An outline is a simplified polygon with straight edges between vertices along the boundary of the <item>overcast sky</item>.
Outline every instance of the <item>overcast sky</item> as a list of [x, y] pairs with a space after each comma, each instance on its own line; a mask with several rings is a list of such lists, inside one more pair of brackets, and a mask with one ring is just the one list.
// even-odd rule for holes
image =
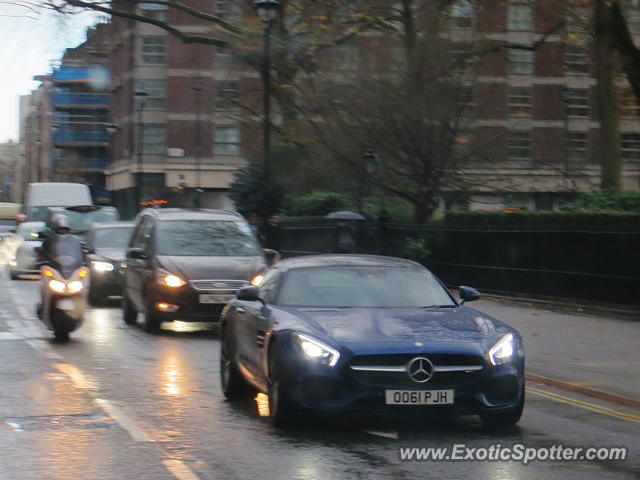
[[85, 40], [86, 27], [96, 23], [96, 16], [87, 13], [64, 18], [51, 12], [29, 10], [19, 6], [20, 0], [10, 2], [0, 1], [0, 63], [1, 67], [0, 84], [0, 142], [11, 140], [18, 141], [19, 117], [19, 96], [27, 94], [38, 86], [38, 82], [32, 80], [33, 76], [50, 73], [52, 62], [59, 59], [66, 48], [77, 46]]

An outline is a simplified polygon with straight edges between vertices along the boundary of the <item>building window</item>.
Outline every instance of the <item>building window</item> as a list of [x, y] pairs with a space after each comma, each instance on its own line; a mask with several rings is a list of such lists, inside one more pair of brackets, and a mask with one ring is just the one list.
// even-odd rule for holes
[[165, 125], [142, 125], [142, 152], [150, 154], [162, 154], [165, 152], [166, 136], [166, 129]]
[[530, 160], [531, 142], [531, 136], [530, 131], [518, 130], [513, 130], [508, 132], [507, 147], [507, 158], [510, 160]]
[[529, 31], [533, 30], [532, 2], [527, 0], [510, 0], [508, 8], [508, 29], [515, 31]]
[[567, 46], [565, 50], [565, 59], [564, 57], [566, 71], [567, 73], [578, 74], [589, 74], [589, 53], [587, 49], [583, 47], [575, 47]]
[[166, 63], [166, 52], [167, 44], [166, 37], [162, 36], [146, 36], [142, 38], [142, 62], [146, 64], [162, 64]]
[[636, 133], [621, 133], [621, 155], [624, 160], [640, 160], [640, 134]]
[[620, 110], [621, 116], [629, 118], [640, 118], [640, 107], [636, 96], [632, 89], [628, 86], [619, 88]]
[[507, 100], [509, 112], [510, 115], [521, 116], [530, 116], [532, 111], [532, 87], [509, 87], [507, 95]]
[[587, 158], [588, 148], [588, 134], [585, 132], [567, 132], [566, 137], [566, 145], [568, 157], [574, 159], [579, 159], [584, 160]]
[[219, 17], [224, 18], [228, 17], [231, 13], [231, 0], [214, 0], [214, 9], [215, 15]]
[[587, 89], [565, 89], [564, 94], [565, 112], [568, 117], [589, 117], [589, 93]]
[[460, 72], [467, 71], [471, 66], [473, 55], [472, 44], [460, 42], [451, 43], [450, 50], [450, 56], [452, 64], [452, 68], [456, 71]]
[[160, 21], [167, 21], [167, 12], [169, 6], [155, 3], [148, 2], [150, 3], [140, 3], [140, 7], [141, 13], [144, 17], [151, 18]]
[[214, 154], [229, 155], [239, 155], [239, 128], [232, 126], [216, 126], [214, 129]]
[[239, 85], [237, 81], [219, 81], [217, 84], [217, 94], [216, 105], [219, 110], [232, 110], [238, 106], [239, 96]]
[[451, 27], [456, 28], [473, 28], [475, 13], [473, 5], [470, 0], [459, 0], [454, 2], [451, 8]]
[[458, 116], [471, 117], [475, 111], [475, 105], [474, 90], [473, 86], [467, 85], [459, 85], [454, 88], [455, 104], [457, 109], [456, 113]]
[[529, 75], [533, 74], [533, 64], [534, 56], [532, 51], [516, 49], [509, 49], [508, 59], [511, 74], [516, 74]]
[[166, 105], [167, 89], [165, 80], [141, 80], [136, 83], [136, 90], [142, 90], [148, 95], [143, 98], [145, 109], [165, 109]]

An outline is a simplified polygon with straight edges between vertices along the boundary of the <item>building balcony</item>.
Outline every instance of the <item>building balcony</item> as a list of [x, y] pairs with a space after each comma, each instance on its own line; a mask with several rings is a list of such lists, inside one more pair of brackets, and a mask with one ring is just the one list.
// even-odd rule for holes
[[56, 131], [53, 135], [54, 144], [59, 147], [68, 146], [107, 146], [109, 142], [109, 134], [104, 131]]
[[59, 92], [52, 94], [51, 101], [53, 108], [108, 108], [110, 101], [109, 94], [91, 93]]

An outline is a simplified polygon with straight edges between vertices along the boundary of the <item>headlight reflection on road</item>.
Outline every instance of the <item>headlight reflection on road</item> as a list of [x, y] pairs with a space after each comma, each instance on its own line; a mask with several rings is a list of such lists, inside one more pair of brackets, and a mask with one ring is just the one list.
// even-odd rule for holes
[[95, 309], [90, 313], [93, 313], [93, 317], [95, 325], [95, 337], [101, 341], [107, 340], [108, 336], [108, 328], [109, 324], [108, 319], [108, 314], [102, 309]]
[[187, 390], [185, 387], [188, 381], [185, 377], [185, 372], [189, 372], [189, 367], [184, 365], [184, 360], [180, 353], [175, 351], [169, 351], [164, 357], [161, 362], [162, 388], [165, 394], [173, 397], [184, 396]]
[[258, 393], [255, 399], [258, 408], [258, 412], [261, 417], [269, 417], [270, 415], [268, 396], [262, 393]]

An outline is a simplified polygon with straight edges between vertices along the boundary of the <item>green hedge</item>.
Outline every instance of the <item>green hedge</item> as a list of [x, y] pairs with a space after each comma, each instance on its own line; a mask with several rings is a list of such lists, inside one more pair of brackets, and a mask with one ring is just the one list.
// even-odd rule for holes
[[564, 204], [560, 206], [560, 211], [608, 211], [631, 212], [640, 214], [640, 191], [608, 191], [597, 191], [586, 193], [581, 195], [575, 200]]

